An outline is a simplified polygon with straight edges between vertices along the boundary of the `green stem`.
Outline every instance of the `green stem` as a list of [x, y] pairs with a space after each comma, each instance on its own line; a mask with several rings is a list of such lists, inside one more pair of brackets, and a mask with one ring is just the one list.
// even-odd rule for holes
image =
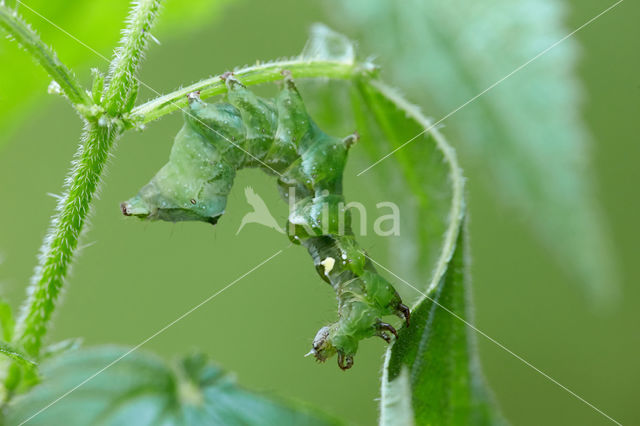
[[27, 23], [23, 21], [15, 10], [10, 8], [2, 2], [0, 2], [0, 26], [24, 48], [45, 70], [54, 81], [57, 82], [63, 92], [74, 105], [84, 105], [90, 107], [93, 103], [88, 95], [83, 89], [73, 74], [58, 58], [56, 54], [50, 47], [43, 43], [37, 34], [31, 29]]
[[93, 198], [101, 179], [101, 175], [113, 144], [123, 129], [122, 123], [119, 117], [127, 111], [122, 110], [127, 103], [126, 96], [137, 91], [134, 88], [137, 83], [133, 74], [139, 65], [150, 27], [157, 13], [159, 0], [138, 1], [131, 11], [124, 37], [112, 63], [110, 74], [110, 85], [105, 98], [107, 109], [107, 124], [102, 126], [95, 122], [87, 123], [84, 135], [73, 162], [65, 193], [58, 206], [57, 213], [52, 219], [51, 230], [45, 238], [39, 263], [32, 280], [32, 287], [17, 327], [16, 340], [28, 355], [37, 359], [57, 298], [66, 276], [86, 220]]
[[[297, 59], [293, 60], [273, 62], [257, 65], [239, 70], [233, 73], [244, 85], [253, 85], [280, 80], [284, 78], [280, 71], [288, 69], [296, 79], [309, 78], [350, 79], [361, 74], [370, 74], [375, 70], [372, 64], [365, 63], [361, 64], [350, 62], [343, 62], [320, 60]], [[227, 92], [224, 83], [218, 75], [198, 82], [152, 100], [133, 109], [129, 118], [133, 122], [137, 124], [144, 124], [186, 107], [187, 103], [186, 95], [192, 92], [199, 91], [202, 99]]]
[[160, 8], [161, 0], [141, 0], [134, 3], [127, 21], [128, 23], [119, 47], [115, 50], [114, 57], [111, 63], [108, 78], [109, 85], [105, 93], [105, 108], [108, 113], [115, 115], [124, 112], [127, 105], [134, 105], [130, 97], [135, 97], [137, 93], [138, 82], [136, 75], [148, 43], [150, 31]]
[[37, 357], [47, 326], [55, 307], [55, 303], [61, 289], [89, 211], [91, 201], [100, 181], [100, 177], [110, 149], [117, 135], [116, 131], [111, 127], [102, 127], [92, 124], [85, 131], [67, 182], [67, 190], [58, 205], [58, 213], [53, 217], [50, 231], [46, 237], [41, 250], [40, 262], [36, 269], [32, 282], [32, 289], [19, 321], [16, 336], [19, 344], [29, 356]]

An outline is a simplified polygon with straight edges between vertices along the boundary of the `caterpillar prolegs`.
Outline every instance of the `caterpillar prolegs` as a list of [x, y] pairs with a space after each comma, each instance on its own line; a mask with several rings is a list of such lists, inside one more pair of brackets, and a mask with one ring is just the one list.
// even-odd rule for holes
[[396, 329], [381, 319], [388, 315], [398, 315], [408, 323], [410, 313], [391, 284], [378, 274], [366, 255], [358, 246], [351, 228], [349, 211], [345, 210], [342, 189], [342, 178], [349, 148], [357, 139], [357, 133], [342, 139], [330, 136], [318, 128], [309, 115], [289, 73], [284, 71], [284, 88], [274, 100], [257, 97], [228, 72], [222, 76], [228, 89], [226, 101], [210, 104], [203, 102], [197, 92], [189, 94], [185, 122], [175, 139], [168, 162], [137, 195], [121, 205], [123, 214], [148, 220], [183, 221], [194, 220], [215, 224], [223, 213], [236, 171], [244, 167], [258, 167], [270, 174], [278, 175], [278, 188], [286, 202], [295, 193], [296, 202], [291, 204], [287, 227], [290, 240], [307, 248], [321, 278], [334, 288], [338, 301], [338, 321], [320, 329], [313, 342], [311, 353], [321, 362], [337, 353], [338, 365], [345, 370], [351, 367], [360, 340], [376, 335], [391, 343], [391, 333], [397, 337]]

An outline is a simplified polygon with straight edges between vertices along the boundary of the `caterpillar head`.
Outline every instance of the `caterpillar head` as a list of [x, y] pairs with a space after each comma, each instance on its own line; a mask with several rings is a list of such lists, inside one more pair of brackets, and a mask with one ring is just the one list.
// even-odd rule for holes
[[353, 357], [357, 351], [360, 332], [354, 329], [345, 321], [341, 319], [337, 322], [321, 328], [316, 335], [314, 339], [312, 348], [308, 355], [314, 355], [317, 361], [322, 362], [337, 354], [339, 367], [343, 370], [351, 368], [353, 364]]
[[124, 215], [150, 220], [161, 220], [173, 222], [184, 221], [200, 221], [215, 224], [224, 212], [227, 200], [235, 175], [235, 168], [226, 162], [220, 160], [220, 152], [207, 135], [196, 127], [191, 113], [185, 115], [185, 124], [176, 137], [169, 160], [145, 186], [132, 198], [121, 204], [121, 210]]
[[[355, 349], [352, 353], [346, 354], [344, 350], [336, 347], [333, 342], [336, 330], [337, 324], [333, 324], [330, 326], [326, 326], [321, 328], [316, 335], [313, 342], [313, 346], [311, 350], [307, 355], [313, 355], [318, 362], [324, 362], [337, 353], [338, 355], [338, 365], [343, 370], [347, 370], [353, 366], [353, 354], [355, 354]], [[357, 350], [357, 341], [355, 342], [355, 347]]]
[[[391, 343], [393, 338], [397, 338], [398, 334], [394, 327], [390, 324], [382, 321], [379, 316], [380, 312], [371, 305], [355, 297], [352, 301], [341, 306], [341, 314], [338, 321], [320, 329], [314, 339], [312, 349], [307, 355], [314, 355], [317, 361], [323, 362], [337, 353], [337, 361], [340, 368], [345, 371], [353, 366], [353, 358], [357, 351], [359, 341], [369, 337], [376, 336], [381, 338], [388, 343]], [[409, 309], [401, 303], [398, 306], [398, 315], [404, 317], [408, 325]]]
[[[120, 204], [122, 213], [127, 216], [134, 216], [147, 220], [160, 220], [173, 222], [186, 221], [200, 221], [215, 224], [224, 212], [227, 200], [227, 196], [232, 184], [234, 171], [223, 165], [211, 166], [205, 171], [198, 173], [197, 164], [191, 167], [190, 172], [185, 172], [185, 165], [180, 158], [173, 157], [134, 197]], [[193, 161], [187, 158], [189, 162]]]
[[226, 197], [221, 197], [217, 200], [208, 199], [204, 201], [200, 201], [196, 198], [189, 198], [177, 197], [167, 191], [163, 187], [159, 186], [153, 181], [143, 187], [138, 194], [120, 205], [122, 213], [126, 216], [134, 216], [146, 220], [160, 220], [172, 222], [187, 221], [201, 221], [213, 224], [216, 224], [223, 212], [226, 201]]

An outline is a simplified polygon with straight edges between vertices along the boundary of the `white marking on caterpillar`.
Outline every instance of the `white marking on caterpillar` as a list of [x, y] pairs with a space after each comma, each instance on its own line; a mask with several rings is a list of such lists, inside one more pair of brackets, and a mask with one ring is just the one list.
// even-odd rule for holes
[[324, 273], [327, 277], [333, 268], [335, 264], [335, 259], [332, 257], [328, 257], [319, 263], [324, 267]]

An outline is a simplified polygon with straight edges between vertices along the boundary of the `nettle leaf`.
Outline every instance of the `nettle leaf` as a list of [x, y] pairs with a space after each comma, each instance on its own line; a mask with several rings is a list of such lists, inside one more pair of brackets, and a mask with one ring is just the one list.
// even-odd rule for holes
[[[468, 284], [465, 267], [466, 259], [463, 232], [465, 206], [463, 177], [454, 152], [437, 130], [433, 129], [423, 135], [417, 143], [398, 153], [396, 160], [416, 200], [414, 225], [417, 232], [410, 233], [423, 256], [422, 277], [432, 276], [431, 280], [400, 281], [422, 295], [413, 306], [410, 326], [401, 330], [398, 340], [387, 352], [382, 382], [381, 425], [443, 424], [495, 424], [502, 421], [484, 385], [478, 362], [473, 336], [462, 319], [469, 320], [466, 293]], [[361, 81], [358, 85], [358, 93], [353, 102], [362, 127], [371, 129], [380, 147], [393, 148], [431, 126], [430, 122], [412, 105], [386, 86], [376, 81]], [[375, 123], [364, 124], [365, 111], [371, 111]]]
[[383, 381], [381, 416], [381, 425], [411, 424], [432, 425], [494, 425], [504, 422], [495, 408], [480, 371], [473, 337], [467, 333], [473, 333], [462, 320], [468, 318], [466, 290], [467, 277], [466, 258], [467, 247], [464, 240], [464, 231], [460, 231], [452, 259], [436, 287], [413, 308], [411, 327], [401, 330], [400, 337], [387, 356]]
[[[287, 404], [268, 397], [247, 391], [236, 385], [230, 376], [217, 367], [209, 363], [204, 355], [193, 355], [182, 359], [173, 370], [161, 360], [148, 354], [134, 352], [117, 361], [127, 350], [123, 348], [113, 347], [101, 347], [71, 352], [43, 363], [41, 370], [43, 381], [28, 393], [15, 399], [10, 405], [7, 419], [9, 424], [18, 424], [30, 418], [29, 425], [42, 425], [63, 424], [68, 426], [96, 424], [105, 425], [205, 425], [294, 424], [317, 425], [335, 424], [335, 422], [304, 407]], [[86, 380], [84, 384], [36, 415], [41, 410]], [[110, 367], [95, 375], [112, 363]]]
[[[346, 176], [345, 179], [367, 179], [376, 181], [375, 191], [381, 193], [380, 199], [391, 200], [399, 206], [402, 213], [402, 228], [399, 236], [390, 239], [392, 258], [392, 268], [412, 280], [431, 275], [441, 251], [442, 236], [446, 230], [454, 191], [449, 168], [445, 166], [444, 150], [452, 151], [449, 146], [434, 139], [435, 132], [428, 132], [421, 135], [413, 144], [377, 165], [371, 175]], [[347, 87], [341, 82], [307, 85], [307, 90], [313, 90], [314, 110], [323, 123], [328, 123], [345, 131], [352, 128], [351, 120], [344, 119], [351, 115], [361, 139], [357, 149], [367, 152], [367, 161], [358, 167], [364, 168], [396, 147], [425, 130], [413, 121], [407, 119], [407, 112], [395, 106], [394, 102], [402, 104], [419, 116], [424, 117], [416, 107], [407, 103], [398, 92], [366, 77]], [[349, 56], [339, 52], [354, 52], [353, 42], [323, 25], [315, 25], [303, 54], [304, 59], [338, 59]], [[375, 65], [365, 61], [362, 66], [370, 73], [375, 71]]]
[[[559, 263], [577, 275], [594, 296], [607, 296], [612, 284], [612, 254], [593, 194], [585, 146], [590, 137], [580, 115], [580, 87], [575, 75], [576, 41], [569, 38], [445, 120], [453, 138], [460, 141], [478, 166], [487, 171], [487, 185], [501, 200], [521, 210], [536, 236], [546, 243]], [[347, 2], [331, 2], [335, 17], [371, 52], [377, 55], [384, 70], [388, 70], [394, 83], [411, 94], [413, 99], [428, 107], [438, 121], [565, 36], [569, 31], [563, 24], [563, 6], [556, 0], [539, 0], [478, 2], [473, 0], [437, 1], [432, 0], [359, 0]], [[422, 143], [418, 139], [409, 145]]]
[[[388, 192], [402, 193], [396, 196], [402, 204], [402, 229], [400, 237], [391, 250], [393, 254], [394, 270], [409, 274], [411, 280], [423, 280], [431, 275], [442, 250], [443, 236], [449, 225], [452, 204], [456, 204], [458, 209], [463, 209], [462, 187], [463, 183], [459, 168], [455, 165], [457, 175], [453, 176], [447, 158], [454, 158], [453, 151], [436, 132], [426, 132], [419, 136], [414, 145], [408, 146], [393, 159], [380, 163], [374, 173], [380, 177], [381, 187], [386, 187]], [[407, 115], [407, 110], [396, 107], [394, 102], [405, 105], [417, 118], [424, 118], [419, 110], [405, 101], [396, 91], [376, 81], [357, 83], [358, 89], [352, 98], [359, 128], [368, 133], [362, 137], [369, 152], [371, 161], [375, 161], [387, 151], [394, 149], [408, 139], [425, 130]]]

